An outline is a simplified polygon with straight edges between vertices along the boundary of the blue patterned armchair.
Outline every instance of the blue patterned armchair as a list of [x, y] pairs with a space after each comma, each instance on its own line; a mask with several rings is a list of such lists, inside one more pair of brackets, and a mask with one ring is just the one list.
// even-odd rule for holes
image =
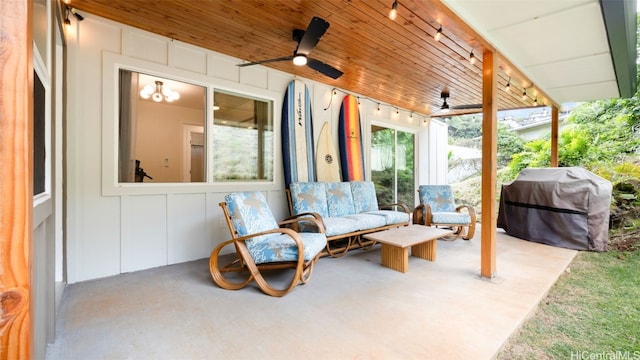
[[[327, 242], [323, 226], [315, 217], [293, 218], [277, 223], [262, 193], [257, 191], [251, 192], [239, 192], [228, 194], [220, 204], [231, 234], [232, 239], [219, 244], [213, 251], [210, 257], [210, 272], [215, 283], [224, 289], [233, 290], [241, 289], [254, 280], [262, 291], [268, 295], [280, 297], [285, 295], [300, 283], [304, 284], [310, 279], [314, 265]], [[277, 288], [268, 283], [263, 275], [262, 269], [296, 269], [291, 279], [282, 287]], [[219, 255], [224, 247], [235, 246], [235, 256], [229, 264], [221, 265], [221, 259], [229, 257]], [[297, 229], [299, 222], [303, 222], [306, 229], [314, 225], [316, 232], [298, 232], [287, 226]]]
[[456, 207], [452, 190], [451, 185], [420, 185], [418, 190], [420, 203], [414, 210], [413, 217], [413, 223], [429, 226], [436, 226], [450, 227], [454, 228], [456, 234], [467, 240], [471, 239], [475, 232], [476, 217], [474, 207], [463, 205]]

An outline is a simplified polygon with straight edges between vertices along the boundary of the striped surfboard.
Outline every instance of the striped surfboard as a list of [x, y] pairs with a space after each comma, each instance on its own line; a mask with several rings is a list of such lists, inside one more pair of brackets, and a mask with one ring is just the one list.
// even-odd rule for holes
[[292, 80], [289, 84], [285, 93], [283, 104], [281, 128], [282, 132], [282, 148], [285, 183], [286, 188], [289, 188], [289, 184], [293, 182], [311, 182], [316, 181], [316, 177], [314, 159], [314, 142], [311, 107], [311, 101], [308, 89], [302, 81], [298, 80]]

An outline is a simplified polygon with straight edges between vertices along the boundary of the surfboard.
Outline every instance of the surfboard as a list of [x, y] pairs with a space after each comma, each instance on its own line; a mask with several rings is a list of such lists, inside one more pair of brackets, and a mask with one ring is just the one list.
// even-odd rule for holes
[[339, 134], [338, 136], [339, 142], [342, 177], [343, 181], [364, 181], [364, 154], [362, 140], [362, 134], [357, 99], [352, 95], [346, 95], [342, 103], [339, 116]]
[[282, 145], [285, 185], [287, 189], [290, 183], [295, 182], [311, 182], [316, 181], [316, 176], [314, 162], [314, 142], [312, 121], [311, 102], [309, 92], [305, 84], [299, 80], [292, 80], [288, 85], [285, 94], [283, 104], [281, 128], [282, 132]]
[[341, 182], [340, 168], [336, 148], [333, 141], [332, 141], [329, 123], [325, 122], [322, 127], [319, 135], [316, 154], [316, 166], [317, 180], [323, 182]]

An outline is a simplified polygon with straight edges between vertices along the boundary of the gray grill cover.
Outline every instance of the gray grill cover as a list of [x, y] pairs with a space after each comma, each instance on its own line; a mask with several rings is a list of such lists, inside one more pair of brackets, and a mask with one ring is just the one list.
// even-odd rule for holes
[[571, 167], [567, 168], [554, 168], [524, 169], [515, 181], [502, 187], [497, 225], [502, 228], [510, 235], [526, 240], [566, 248], [580, 250], [607, 251], [609, 216], [612, 188], [610, 182], [582, 168]]

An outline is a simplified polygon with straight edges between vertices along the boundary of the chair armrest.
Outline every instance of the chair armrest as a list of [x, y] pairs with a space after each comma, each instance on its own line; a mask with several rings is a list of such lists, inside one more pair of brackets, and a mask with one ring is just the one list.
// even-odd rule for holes
[[476, 215], [475, 210], [472, 206], [466, 205], [461, 205], [456, 208], [456, 212], [461, 212], [462, 209], [466, 209], [469, 214], [471, 219], [471, 223], [475, 223], [476, 221]]
[[431, 226], [432, 218], [432, 212], [431, 208], [429, 204], [420, 204], [414, 208], [413, 215], [413, 224], [419, 224], [424, 225]]
[[307, 212], [291, 216], [279, 222], [279, 226], [284, 226], [293, 225], [294, 229], [298, 229], [298, 224], [305, 222], [308, 223], [313, 223], [317, 228], [319, 233], [325, 233], [325, 228], [324, 223], [321, 216], [317, 213], [313, 212]]
[[402, 203], [396, 203], [394, 204], [385, 204], [379, 205], [379, 210], [381, 210], [385, 208], [389, 208], [398, 207], [402, 209], [402, 211], [408, 214], [410, 213], [410, 210], [408, 206]]

